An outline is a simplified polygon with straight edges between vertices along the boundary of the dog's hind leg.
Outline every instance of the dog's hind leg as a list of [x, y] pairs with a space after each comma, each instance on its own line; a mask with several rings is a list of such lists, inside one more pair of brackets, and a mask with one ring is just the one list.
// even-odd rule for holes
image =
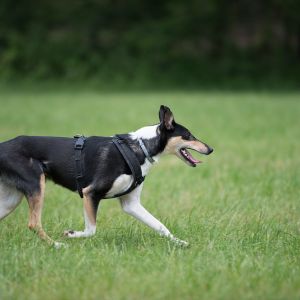
[[20, 203], [22, 199], [23, 195], [22, 193], [18, 191], [15, 187], [8, 185], [0, 180], [0, 220], [4, 218], [10, 214]]
[[96, 224], [97, 212], [99, 204], [99, 200], [98, 199], [93, 197], [90, 193], [85, 193], [83, 189], [83, 207], [85, 223], [85, 227], [84, 231], [80, 231], [66, 230], [64, 233], [64, 235], [70, 238], [88, 237], [94, 235], [96, 232]]
[[120, 201], [122, 208], [125, 212], [139, 220], [150, 227], [156, 231], [162, 236], [164, 236], [168, 238], [172, 241], [179, 245], [186, 246], [188, 245], [188, 243], [173, 236], [169, 230], [159, 221], [153, 216], [141, 205], [140, 201], [140, 197], [143, 185], [142, 184], [130, 193], [126, 195], [120, 197]]
[[53, 245], [58, 248], [64, 244], [56, 242], [49, 237], [44, 230], [42, 226], [42, 222], [41, 221], [43, 204], [44, 200], [45, 186], [45, 178], [44, 174], [41, 174], [40, 178], [39, 189], [31, 195], [27, 196], [26, 195], [29, 207], [29, 221], [28, 225], [29, 229], [33, 231], [38, 234], [38, 235], [41, 239], [46, 241], [49, 245]]

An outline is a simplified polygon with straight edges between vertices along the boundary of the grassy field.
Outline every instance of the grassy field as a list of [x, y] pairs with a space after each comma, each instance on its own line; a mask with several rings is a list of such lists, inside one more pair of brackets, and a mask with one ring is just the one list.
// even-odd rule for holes
[[0, 223], [0, 299], [28, 299], [32, 300], [75, 299], [300, 299], [300, 236], [300, 97], [300, 93], [242, 92], [219, 92], [103, 93], [68, 90], [25, 91], [8, 89], [0, 92], [0, 141], [22, 134], [39, 135], [71, 136], [78, 132], [87, 135], [108, 135], [131, 131], [145, 125], [157, 123], [159, 104], [166, 104], [172, 108], [177, 121], [185, 125], [198, 137], [205, 141], [216, 150], [210, 157], [202, 157], [205, 163], [195, 168], [190, 168], [174, 157], [166, 157], [152, 170], [147, 178], [143, 194], [143, 204], [178, 237], [190, 242], [191, 246], [187, 249], [176, 247], [121, 211], [117, 200], [106, 200], [101, 203], [97, 222], [98, 230], [96, 235], [90, 239], [67, 240], [61, 236], [65, 229], [82, 229], [83, 223], [81, 199], [77, 195], [48, 182], [46, 192], [46, 199], [43, 216], [44, 227], [51, 237], [68, 244], [69, 248], [57, 250], [50, 248], [27, 229], [28, 208], [25, 200], [15, 212]]

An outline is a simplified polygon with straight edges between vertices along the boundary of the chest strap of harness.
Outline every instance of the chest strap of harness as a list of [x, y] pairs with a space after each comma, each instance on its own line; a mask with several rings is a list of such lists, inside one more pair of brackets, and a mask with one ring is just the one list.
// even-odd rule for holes
[[128, 193], [130, 192], [143, 182], [145, 178], [142, 175], [140, 164], [135, 154], [123, 138], [117, 135], [115, 136], [114, 136], [112, 141], [119, 151], [130, 169], [131, 172], [134, 180], [133, 181], [132, 185], [124, 192], [118, 194], [113, 197], [118, 197]]
[[[145, 177], [143, 177], [141, 169], [140, 164], [135, 154], [123, 138], [117, 135], [114, 136], [112, 141], [117, 148], [124, 159], [130, 170], [132, 174], [134, 180], [130, 187], [124, 192], [118, 194], [113, 197], [119, 197], [128, 193], [135, 189], [139, 185], [144, 181]], [[83, 194], [82, 190], [84, 187], [84, 174], [82, 158], [82, 150], [83, 150], [86, 138], [82, 135], [75, 135], [74, 138], [76, 139], [74, 144], [75, 156], [75, 162], [76, 178], [77, 190], [81, 198], [83, 198]]]
[[75, 161], [76, 179], [77, 189], [79, 194], [81, 198], [83, 198], [83, 194], [82, 190], [84, 186], [84, 175], [82, 159], [82, 151], [84, 147], [85, 140], [86, 138], [82, 135], [76, 135], [74, 136], [75, 140], [74, 148], [75, 152]]

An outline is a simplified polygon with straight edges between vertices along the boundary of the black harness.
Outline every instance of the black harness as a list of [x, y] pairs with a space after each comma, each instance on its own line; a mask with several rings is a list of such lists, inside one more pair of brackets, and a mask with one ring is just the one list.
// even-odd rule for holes
[[128, 145], [124, 139], [118, 135], [115, 135], [112, 141], [119, 151], [123, 157], [127, 164], [130, 169], [131, 172], [134, 179], [132, 184], [131, 185], [125, 192], [115, 195], [115, 197], [119, 197], [130, 192], [143, 182], [145, 178], [142, 175], [140, 164], [136, 156], [132, 150]]
[[[118, 194], [113, 197], [119, 197], [128, 193], [135, 189], [139, 185], [144, 181], [145, 177], [143, 177], [141, 169], [140, 164], [135, 154], [123, 138], [118, 135], [115, 135], [112, 140], [113, 143], [117, 148], [127, 164], [132, 174], [134, 180], [129, 188], [124, 192]], [[82, 190], [84, 187], [84, 174], [82, 160], [82, 150], [83, 150], [86, 138], [82, 135], [74, 135], [75, 141], [74, 147], [75, 153], [76, 179], [77, 187], [78, 192], [81, 198], [83, 198], [83, 194]], [[146, 158], [150, 157], [147, 152]]]
[[77, 189], [79, 194], [81, 198], [83, 198], [83, 194], [82, 190], [84, 186], [84, 174], [82, 162], [82, 151], [84, 147], [85, 140], [86, 138], [82, 135], [75, 135], [74, 138], [75, 138], [75, 142], [74, 146], [75, 154], [76, 179]]

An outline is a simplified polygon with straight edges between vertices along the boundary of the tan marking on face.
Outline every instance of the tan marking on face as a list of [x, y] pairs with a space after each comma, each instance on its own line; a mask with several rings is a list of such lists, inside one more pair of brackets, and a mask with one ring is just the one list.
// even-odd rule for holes
[[167, 144], [165, 148], [165, 153], [169, 154], [173, 154], [177, 152], [180, 148], [184, 147], [184, 141], [181, 137], [177, 136], [179, 137], [173, 137], [170, 139], [169, 139]]
[[200, 141], [187, 141], [186, 144], [187, 145], [186, 148], [190, 148], [199, 152], [205, 154], [208, 152], [208, 149], [206, 145]]
[[182, 148], [190, 148], [204, 154], [208, 152], [207, 146], [203, 143], [199, 141], [189, 141], [182, 139], [183, 138], [179, 136], [177, 137], [172, 137], [168, 142], [165, 149], [165, 153], [170, 154], [175, 154], [176, 152]]

